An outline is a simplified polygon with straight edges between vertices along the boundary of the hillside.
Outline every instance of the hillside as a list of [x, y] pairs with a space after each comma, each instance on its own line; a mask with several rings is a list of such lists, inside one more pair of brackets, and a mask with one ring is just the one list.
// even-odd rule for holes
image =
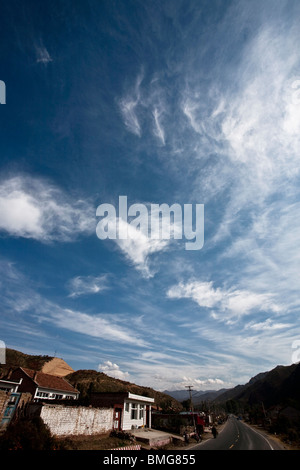
[[6, 364], [0, 366], [0, 372], [3, 376], [8, 372], [9, 368], [18, 366], [40, 371], [44, 373], [56, 376], [65, 376], [75, 371], [62, 359], [45, 355], [30, 355], [8, 348], [6, 351]]
[[6, 351], [6, 364], [1, 364], [0, 369], [1, 375], [5, 375], [11, 367], [24, 367], [35, 370], [41, 371], [46, 364], [54, 358], [46, 355], [29, 355], [19, 351], [7, 348]]
[[159, 392], [149, 387], [140, 386], [132, 383], [111, 377], [101, 372], [98, 372], [94, 370], [79, 370], [66, 376], [66, 379], [76, 388], [80, 391], [80, 395], [83, 402], [88, 401], [90, 392], [115, 392], [128, 391], [135, 394], [151, 397], [155, 399], [155, 404], [162, 408], [163, 410], [170, 411], [181, 410], [182, 406], [176, 399], [162, 392]]
[[89, 396], [89, 392], [112, 392], [125, 391], [154, 398], [157, 405], [165, 410], [182, 410], [182, 405], [172, 397], [162, 392], [159, 392], [149, 387], [145, 387], [111, 377], [103, 373], [92, 370], [82, 370], [74, 371], [64, 360], [45, 355], [30, 355], [8, 348], [6, 351], [6, 364], [0, 366], [0, 377], [6, 375], [11, 367], [23, 367], [44, 372], [52, 375], [63, 376], [80, 391], [80, 402], [83, 404], [88, 404]]
[[223, 403], [229, 400], [233, 400], [252, 405], [258, 404], [263, 402], [266, 408], [277, 405], [285, 406], [286, 405], [292, 405], [300, 409], [300, 364], [293, 364], [289, 366], [278, 366], [268, 372], [261, 373], [254, 377], [246, 385], [239, 385], [232, 389], [227, 391], [216, 398], [215, 402]]
[[43, 373], [63, 377], [69, 374], [74, 372], [74, 371], [63, 359], [54, 357], [49, 361], [44, 364], [41, 370]]

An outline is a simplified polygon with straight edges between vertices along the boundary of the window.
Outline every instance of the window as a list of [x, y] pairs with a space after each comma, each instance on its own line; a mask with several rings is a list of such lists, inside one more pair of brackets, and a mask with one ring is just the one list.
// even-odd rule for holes
[[49, 396], [49, 393], [43, 392], [37, 392], [36, 395], [37, 397], [41, 397], [45, 398]]
[[131, 419], [133, 420], [138, 418], [138, 410], [137, 405], [136, 403], [132, 403], [131, 408]]
[[129, 404], [127, 401], [125, 404], [125, 412], [129, 412]]
[[8, 404], [12, 404], [16, 402], [17, 398], [17, 396], [13, 395], [11, 396], [10, 396]]
[[144, 417], [144, 405], [140, 405], [139, 414], [139, 419], [143, 419]]

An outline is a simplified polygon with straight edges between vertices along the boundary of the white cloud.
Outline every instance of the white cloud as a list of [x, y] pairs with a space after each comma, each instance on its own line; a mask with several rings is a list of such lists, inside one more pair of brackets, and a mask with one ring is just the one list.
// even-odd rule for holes
[[161, 124], [160, 119], [161, 118], [162, 110], [159, 110], [156, 106], [153, 112], [154, 124], [154, 135], [160, 140], [163, 145], [165, 145], [165, 135], [164, 130]]
[[44, 242], [48, 242], [56, 240], [61, 241], [72, 241], [76, 239], [79, 234], [90, 235], [95, 229], [95, 220], [93, 207], [85, 201], [79, 199], [74, 201], [62, 191], [56, 187], [46, 182], [39, 179], [25, 176], [18, 176], [3, 180], [0, 182], [0, 230], [16, 237], [31, 238]]
[[216, 388], [216, 389], [220, 388], [224, 385], [224, 381], [220, 379], [216, 378], [200, 379], [189, 377], [184, 376], [181, 382], [177, 385], [179, 389], [183, 389], [188, 386], [194, 387], [195, 388], [199, 390], [199, 388], [204, 387], [206, 390], [210, 387]]
[[126, 98], [121, 99], [119, 104], [123, 116], [124, 122], [129, 131], [139, 136], [141, 135], [141, 130], [140, 125], [136, 111], [136, 109], [138, 105], [138, 101], [136, 98], [135, 100], [130, 97], [126, 97]]
[[[191, 281], [186, 283], [180, 283], [170, 288], [167, 292], [167, 296], [172, 299], [188, 298], [196, 302], [200, 307], [213, 308], [218, 309], [221, 314], [220, 318], [227, 319], [230, 317], [240, 317], [248, 314], [255, 310], [279, 312], [282, 308], [274, 302], [272, 294], [266, 293], [259, 293], [238, 289], [228, 289], [214, 288], [212, 282]], [[218, 315], [213, 311], [213, 317], [218, 319]]]
[[132, 226], [122, 219], [118, 219], [119, 226], [126, 228], [128, 235], [127, 239], [116, 239], [115, 241], [125, 255], [143, 275], [144, 277], [148, 278], [153, 276], [153, 273], [150, 268], [149, 263], [149, 256], [163, 250], [167, 247], [169, 241], [161, 239], [153, 239], [147, 236], [141, 231]]
[[43, 46], [38, 46], [40, 47], [36, 47], [36, 59], [37, 63], [41, 63], [46, 64], [52, 61], [53, 60], [50, 55], [46, 48]]
[[0, 273], [6, 273], [2, 277], [3, 281], [0, 285], [0, 290], [1, 304], [4, 310], [8, 309], [9, 312], [25, 315], [40, 324], [49, 323], [57, 327], [89, 337], [136, 347], [146, 347], [147, 343], [137, 332], [133, 333], [132, 329], [125, 327], [122, 316], [101, 313], [93, 314], [71, 309], [49, 300], [45, 297], [39, 294], [37, 290], [32, 287], [32, 284], [13, 264], [0, 260]]
[[99, 364], [98, 369], [98, 371], [104, 372], [106, 374], [117, 379], [128, 381], [130, 377], [130, 375], [128, 372], [124, 372], [120, 370], [120, 368], [117, 364], [113, 363], [110, 361], [106, 361], [102, 364]]
[[105, 339], [103, 340], [113, 341], [124, 344], [129, 344], [137, 346], [145, 347], [146, 345], [145, 341], [137, 336], [133, 336], [131, 331], [118, 322], [117, 316], [115, 320], [110, 316], [99, 314], [93, 315], [61, 307], [54, 304], [49, 304], [44, 310], [47, 316], [39, 315], [43, 320], [54, 324], [58, 327], [64, 328], [71, 331], [86, 335], [91, 337]]
[[275, 323], [269, 318], [262, 322], [257, 322], [253, 321], [245, 325], [244, 329], [246, 330], [249, 329], [257, 331], [271, 330], [275, 330], [294, 327], [291, 323]]
[[97, 276], [98, 277], [90, 276], [78, 276], [70, 280], [68, 284], [68, 287], [70, 291], [69, 297], [77, 297], [83, 295], [93, 294], [97, 294], [102, 292], [108, 289], [107, 280], [107, 275]]
[[133, 90], [129, 89], [125, 96], [120, 99], [118, 103], [123, 119], [125, 125], [130, 132], [140, 137], [142, 134], [141, 122], [144, 116], [151, 113], [151, 116], [153, 123], [151, 131], [157, 140], [163, 145], [165, 145], [165, 131], [162, 124], [162, 117], [165, 112], [166, 108], [165, 102], [163, 97], [164, 93], [158, 82], [158, 79], [152, 79], [150, 88], [142, 91], [141, 86], [143, 79], [143, 74], [139, 74], [134, 85]]
[[124, 122], [129, 131], [136, 135], [140, 137], [141, 135], [141, 128], [138, 116], [138, 107], [140, 104], [140, 88], [143, 78], [142, 74], [137, 77], [137, 79], [133, 91], [129, 92], [128, 94], [119, 100], [119, 105]]

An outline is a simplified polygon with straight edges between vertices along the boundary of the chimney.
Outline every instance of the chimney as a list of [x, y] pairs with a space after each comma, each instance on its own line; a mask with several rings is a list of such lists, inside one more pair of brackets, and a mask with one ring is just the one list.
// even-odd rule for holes
[[33, 381], [36, 381], [37, 373], [39, 372], [35, 371], [33, 377]]

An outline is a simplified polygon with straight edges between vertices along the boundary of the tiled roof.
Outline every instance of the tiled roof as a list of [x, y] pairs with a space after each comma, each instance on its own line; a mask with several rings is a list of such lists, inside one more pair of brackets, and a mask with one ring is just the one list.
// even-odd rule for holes
[[22, 367], [21, 369], [36, 383], [39, 387], [52, 389], [58, 391], [71, 392], [75, 393], [79, 393], [71, 384], [67, 382], [64, 378], [55, 376], [38, 371], [36, 371]]

